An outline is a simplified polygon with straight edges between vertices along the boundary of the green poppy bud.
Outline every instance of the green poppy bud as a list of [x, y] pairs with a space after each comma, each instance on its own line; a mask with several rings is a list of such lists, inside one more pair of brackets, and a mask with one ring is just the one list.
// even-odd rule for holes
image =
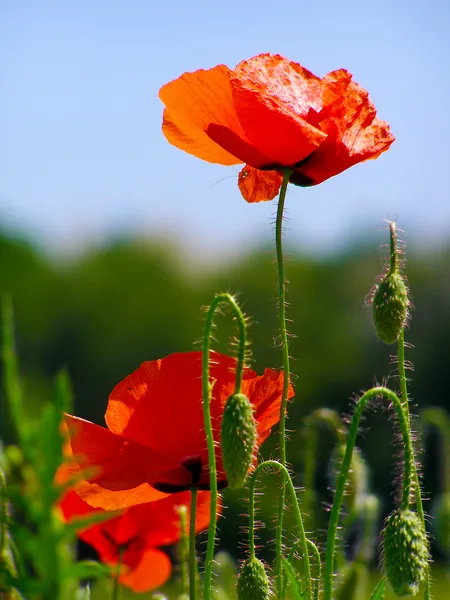
[[372, 301], [372, 311], [373, 319], [377, 333], [381, 341], [387, 344], [392, 344], [397, 340], [400, 333], [405, 326], [408, 316], [409, 302], [408, 295], [408, 291], [400, 272], [388, 272], [376, 288]]
[[233, 394], [227, 399], [223, 415], [221, 430], [221, 441], [222, 459], [228, 482], [230, 488], [242, 488], [253, 461], [255, 448], [257, 440], [257, 424], [253, 414], [253, 408], [248, 398], [243, 394]]
[[441, 551], [450, 557], [450, 492], [446, 492], [436, 497], [432, 506], [431, 513], [434, 518], [433, 525], [435, 540]]
[[429, 559], [428, 540], [421, 520], [416, 513], [408, 509], [397, 509], [390, 514], [386, 522], [383, 541], [384, 565], [385, 572], [395, 594], [399, 596], [414, 595], [418, 592], [419, 586], [425, 580]]
[[260, 560], [255, 557], [251, 557], [242, 564], [237, 582], [237, 594], [238, 600], [267, 600], [270, 593], [270, 585], [268, 576], [264, 564]]

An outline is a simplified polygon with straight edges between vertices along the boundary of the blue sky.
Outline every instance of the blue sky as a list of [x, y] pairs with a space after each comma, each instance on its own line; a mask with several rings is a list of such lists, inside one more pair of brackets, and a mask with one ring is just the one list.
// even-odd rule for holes
[[243, 59], [265, 51], [284, 54], [321, 76], [335, 68], [346, 67], [369, 92], [381, 118], [388, 121], [397, 140], [388, 152], [375, 161], [361, 164], [312, 189], [291, 188], [287, 201], [289, 242], [315, 252], [327, 252], [383, 229], [383, 218], [398, 218], [410, 241], [426, 246], [443, 244], [450, 234], [449, 161], [450, 119], [448, 115], [450, 92], [449, 47], [450, 3], [443, 0], [379, 0], [375, 3], [350, 0], [312, 2], [236, 1], [219, 2], [134, 0], [129, 2], [106, 0], [68, 2], [3, 0], [0, 12], [0, 218], [6, 226], [20, 229], [56, 251], [105, 241], [109, 236], [126, 232], [151, 233], [207, 258], [234, 252], [259, 241], [272, 239], [273, 202], [247, 206], [237, 188], [237, 169], [207, 164], [169, 145], [161, 134], [162, 105], [158, 97], [159, 87], [183, 72], [225, 63], [231, 67]]

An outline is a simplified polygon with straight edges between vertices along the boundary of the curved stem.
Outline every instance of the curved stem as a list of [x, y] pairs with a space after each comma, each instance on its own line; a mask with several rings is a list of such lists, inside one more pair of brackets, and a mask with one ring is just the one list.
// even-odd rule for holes
[[[398, 338], [398, 366], [401, 394], [402, 403], [408, 426], [410, 433], [410, 418], [409, 405], [405, 364], [405, 354], [404, 329], [402, 329]], [[416, 463], [413, 459], [412, 470], [412, 475], [414, 483], [414, 489], [416, 508], [425, 530], [426, 530], [426, 522], [420, 488], [420, 483], [416, 465]], [[431, 597], [430, 568], [428, 563], [425, 584], [425, 588], [424, 599], [429, 600]]]
[[244, 367], [246, 340], [246, 328], [245, 319], [235, 299], [229, 293], [221, 293], [215, 297], [207, 313], [203, 344], [202, 367], [202, 399], [205, 434], [207, 443], [211, 497], [210, 502], [210, 521], [209, 525], [204, 577], [204, 600], [210, 600], [212, 595], [212, 578], [214, 551], [216, 535], [216, 527], [218, 494], [214, 436], [212, 427], [210, 406], [212, 389], [214, 384], [209, 378], [209, 357], [211, 346], [211, 335], [215, 313], [220, 304], [226, 304], [231, 307], [238, 322], [239, 332], [239, 346], [236, 369], [235, 392], [240, 394]]
[[[280, 447], [280, 462], [286, 466], [286, 408], [290, 379], [290, 362], [287, 329], [286, 324], [286, 286], [282, 239], [282, 230], [284, 207], [287, 187], [292, 170], [286, 168], [283, 172], [283, 179], [279, 195], [276, 219], [275, 237], [278, 280], [278, 292], [279, 322], [283, 363], [284, 378], [282, 396], [280, 407], [279, 443]], [[278, 597], [282, 600], [283, 596], [282, 573], [282, 550], [284, 506], [285, 492], [283, 484], [280, 491], [276, 537], [276, 572]]]
[[197, 502], [198, 490], [195, 488], [191, 488], [190, 520], [189, 527], [189, 596], [190, 600], [196, 600], [196, 588], [197, 572], [196, 549], [195, 543], [196, 533], [196, 520]]
[[[313, 587], [313, 600], [318, 600], [319, 594], [319, 585], [321, 580], [322, 574], [322, 566], [320, 553], [317, 547], [314, 542], [307, 538], [307, 545], [310, 551], [312, 556], [314, 557], [316, 570]], [[300, 545], [300, 541], [298, 539], [292, 546], [287, 559], [290, 563], [294, 560], [295, 553]]]
[[341, 508], [344, 495], [346, 482], [356, 441], [361, 416], [368, 402], [379, 395], [391, 402], [395, 410], [402, 436], [404, 456], [403, 488], [401, 505], [403, 509], [408, 507], [411, 489], [411, 477], [414, 464], [412, 443], [409, 426], [401, 401], [395, 393], [384, 387], [376, 387], [364, 393], [357, 403], [350, 425], [345, 455], [342, 462], [341, 471], [337, 480], [336, 489], [333, 505], [331, 510], [327, 536], [323, 596], [323, 600], [332, 600], [332, 592], [334, 569], [335, 548]]
[[288, 490], [291, 497], [291, 502], [295, 517], [299, 538], [299, 544], [301, 548], [302, 556], [303, 576], [305, 584], [305, 600], [311, 600], [312, 587], [311, 582], [311, 575], [308, 548], [308, 542], [305, 532], [301, 513], [295, 489], [288, 471], [284, 465], [277, 461], [273, 460], [269, 460], [260, 464], [254, 471], [250, 479], [249, 490], [249, 502], [250, 508], [249, 517], [249, 539], [250, 557], [255, 557], [254, 530], [254, 504], [256, 477], [263, 468], [272, 467], [278, 469], [282, 475], [284, 483]]

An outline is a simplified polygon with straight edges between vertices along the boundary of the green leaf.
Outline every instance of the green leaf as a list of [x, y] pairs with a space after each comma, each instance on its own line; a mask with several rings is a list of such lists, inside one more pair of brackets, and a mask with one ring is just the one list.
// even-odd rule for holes
[[91, 596], [90, 589], [90, 585], [85, 585], [87, 586], [81, 587], [79, 588], [76, 593], [75, 600], [90, 600]]
[[282, 561], [283, 569], [288, 579], [292, 589], [292, 594], [293, 600], [304, 600], [304, 595], [301, 589], [295, 573], [294, 569], [291, 564], [286, 558], [282, 557]]
[[385, 587], [385, 578], [383, 577], [375, 589], [370, 598], [370, 600], [382, 600], [384, 599]]

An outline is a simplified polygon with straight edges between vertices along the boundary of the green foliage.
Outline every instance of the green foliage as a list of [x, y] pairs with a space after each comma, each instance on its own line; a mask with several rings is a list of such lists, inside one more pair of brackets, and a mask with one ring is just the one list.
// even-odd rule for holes
[[376, 587], [370, 598], [370, 600], [382, 600], [384, 599], [385, 589], [385, 579], [383, 578]]
[[5, 392], [19, 446], [10, 446], [5, 448], [0, 466], [3, 471], [1, 485], [0, 592], [11, 594], [13, 589], [18, 591], [28, 600], [73, 600], [78, 593], [79, 579], [87, 577], [91, 578], [105, 573], [105, 568], [97, 563], [76, 563], [71, 548], [75, 538], [75, 527], [65, 525], [59, 513], [57, 503], [64, 489], [54, 483], [58, 468], [63, 462], [63, 447], [64, 437], [61, 426], [63, 413], [71, 407], [71, 391], [67, 375], [62, 372], [56, 377], [53, 394], [50, 401], [42, 405], [39, 417], [32, 416], [27, 410], [19, 374], [18, 363], [14, 347], [14, 333], [11, 301], [5, 299], [2, 309], [2, 358]]

